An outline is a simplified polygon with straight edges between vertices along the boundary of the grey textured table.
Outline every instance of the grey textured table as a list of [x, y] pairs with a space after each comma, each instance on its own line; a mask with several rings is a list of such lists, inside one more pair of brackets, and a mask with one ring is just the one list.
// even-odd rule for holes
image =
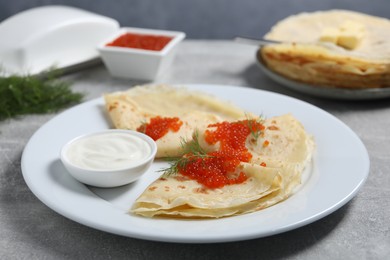
[[[370, 174], [365, 184], [356, 197], [340, 209], [328, 216], [307, 226], [274, 236], [247, 241], [211, 244], [180, 244], [145, 241], [106, 233], [81, 225], [56, 213], [39, 201], [28, 188], [23, 179], [20, 166], [20, 161], [23, 149], [31, 136], [40, 126], [55, 116], [55, 114], [26, 116], [22, 118], [0, 122], [0, 259], [88, 259], [92, 258], [111, 259], [125, 258], [130, 259], [330, 259], [388, 259], [390, 252], [390, 163], [390, 100], [364, 101], [337, 101], [311, 97], [291, 91], [273, 82], [260, 72], [254, 61], [255, 47], [241, 45], [227, 41], [206, 41], [186, 40], [180, 46], [177, 57], [171, 69], [155, 82], [184, 84], [189, 83], [201, 83], [245, 86], [272, 91], [295, 97], [313, 104], [329, 112], [341, 120], [356, 132], [366, 146], [370, 155], [371, 165]], [[115, 79], [111, 78], [103, 66], [96, 66], [65, 77], [73, 81], [73, 90], [85, 92], [87, 100], [99, 97], [105, 92], [123, 90], [141, 82]]]

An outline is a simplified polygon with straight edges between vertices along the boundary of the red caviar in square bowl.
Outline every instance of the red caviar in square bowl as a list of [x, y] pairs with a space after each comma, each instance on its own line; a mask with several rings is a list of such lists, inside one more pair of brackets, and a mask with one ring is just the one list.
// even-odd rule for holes
[[185, 38], [185, 33], [176, 31], [172, 31], [148, 29], [129, 27], [121, 29], [107, 40], [101, 43], [98, 47], [103, 62], [113, 77], [146, 80], [153, 80], [169, 68], [174, 58], [178, 44]]

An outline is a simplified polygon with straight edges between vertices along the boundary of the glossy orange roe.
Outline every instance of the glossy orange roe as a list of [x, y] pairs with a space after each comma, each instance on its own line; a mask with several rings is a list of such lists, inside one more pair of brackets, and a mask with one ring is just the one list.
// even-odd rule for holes
[[[248, 179], [244, 172], [237, 171], [237, 168], [241, 162], [248, 162], [253, 157], [247, 149], [245, 145], [248, 135], [261, 131], [265, 128], [263, 125], [253, 120], [242, 120], [244, 121], [232, 122], [225, 122], [209, 125], [209, 127], [215, 127], [215, 130], [206, 130], [205, 135], [205, 140], [210, 144], [216, 144], [218, 141], [220, 145], [220, 150], [208, 153], [205, 158], [197, 158], [191, 161], [183, 168], [179, 168], [179, 172], [184, 175], [199, 182], [200, 183], [209, 188], [220, 188], [226, 185], [237, 184], [245, 182]], [[187, 154], [187, 158], [191, 158], [192, 154]]]
[[106, 46], [112, 46], [121, 47], [134, 48], [148, 50], [159, 51], [163, 49], [172, 39], [172, 37], [170, 37], [159, 35], [136, 34], [134, 33], [125, 33], [114, 40], [110, 43], [106, 44]]
[[170, 118], [168, 117], [164, 117], [156, 116], [158, 117], [151, 118], [150, 122], [148, 124], [144, 124], [140, 126], [137, 130], [137, 131], [142, 132], [151, 137], [155, 141], [166, 135], [170, 130], [174, 132], [180, 131], [179, 130], [183, 123], [178, 117], [174, 117]]
[[214, 154], [210, 154], [210, 157], [207, 158], [201, 158], [190, 161], [184, 168], [179, 168], [179, 172], [184, 175], [190, 178], [195, 180], [200, 183], [209, 188], [220, 188], [226, 185], [234, 184], [238, 184], [243, 182], [247, 180], [247, 176], [242, 172], [239, 173], [238, 176], [228, 176], [228, 173], [232, 173], [236, 168], [239, 165], [240, 161], [236, 159], [232, 158], [221, 157], [217, 155], [216, 157], [211, 157]]

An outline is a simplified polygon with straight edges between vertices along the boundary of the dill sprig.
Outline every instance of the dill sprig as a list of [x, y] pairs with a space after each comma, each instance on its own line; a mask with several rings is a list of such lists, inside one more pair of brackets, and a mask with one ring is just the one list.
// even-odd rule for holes
[[249, 130], [250, 130], [253, 141], [257, 141], [258, 139], [261, 135], [263, 131], [262, 129], [258, 129], [255, 125], [255, 124], [259, 124], [263, 125], [265, 120], [265, 118], [261, 115], [255, 118], [247, 114], [246, 113], [247, 122]]
[[27, 75], [28, 76], [20, 76], [14, 75], [6, 77], [0, 77], [0, 121], [19, 116], [29, 114], [41, 114], [55, 112], [63, 108], [79, 103], [83, 99], [83, 94], [79, 93], [73, 93], [70, 87], [70, 83], [56, 79], [59, 75], [53, 72], [49, 72], [44, 76], [40, 77]]
[[159, 170], [159, 172], [164, 172], [164, 176], [167, 177], [172, 175], [176, 175], [180, 169], [184, 169], [190, 163], [196, 160], [201, 159], [203, 160], [207, 158], [211, 158], [214, 156], [209, 155], [201, 146], [199, 142], [198, 131], [194, 131], [193, 140], [189, 141], [185, 140], [186, 139], [181, 139], [181, 146], [184, 155], [180, 157], [170, 157], [166, 158], [169, 162], [169, 167]]

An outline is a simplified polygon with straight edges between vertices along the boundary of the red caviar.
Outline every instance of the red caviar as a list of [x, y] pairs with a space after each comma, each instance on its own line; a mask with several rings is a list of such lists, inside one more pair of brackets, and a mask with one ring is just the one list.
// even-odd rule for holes
[[106, 44], [106, 46], [111, 46], [122, 47], [142, 49], [146, 50], [159, 51], [163, 49], [172, 39], [172, 37], [157, 35], [138, 34], [134, 33], [125, 33], [120, 36], [110, 43]]
[[243, 182], [247, 180], [247, 176], [242, 172], [229, 176], [228, 177], [228, 173], [234, 172], [240, 161], [233, 158], [227, 158], [218, 156], [214, 157], [210, 153], [210, 157], [204, 158], [200, 158], [192, 160], [183, 168], [179, 168], [180, 173], [190, 178], [195, 180], [200, 183], [209, 188], [220, 188], [226, 185], [234, 184], [238, 184]]
[[[220, 145], [220, 150], [208, 153], [205, 158], [197, 158], [192, 160], [182, 168], [179, 168], [180, 173], [195, 180], [209, 188], [220, 188], [226, 185], [237, 184], [245, 182], [248, 179], [244, 172], [239, 171], [238, 167], [241, 162], [249, 162], [252, 157], [252, 155], [247, 149], [245, 145], [248, 135], [265, 129], [263, 125], [253, 120], [242, 120], [244, 121], [230, 122], [223, 122], [209, 125], [208, 127], [215, 127], [216, 129], [210, 130], [206, 130], [205, 135], [206, 142], [210, 144], [216, 144], [218, 141]], [[185, 155], [190, 158], [192, 154]]]
[[144, 124], [140, 126], [137, 130], [137, 131], [142, 132], [151, 137], [155, 141], [159, 139], [167, 134], [169, 130], [170, 130], [174, 132], [180, 131], [179, 130], [183, 123], [178, 117], [171, 117], [173, 118], [156, 116], [157, 117], [152, 118], [148, 124]]

